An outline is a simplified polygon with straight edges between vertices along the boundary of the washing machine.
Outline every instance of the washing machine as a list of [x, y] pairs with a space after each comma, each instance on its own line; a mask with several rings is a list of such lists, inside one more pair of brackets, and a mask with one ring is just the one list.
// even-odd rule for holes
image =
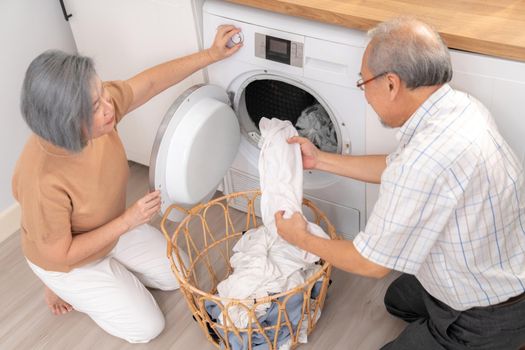
[[[243, 47], [231, 57], [211, 65], [207, 69], [209, 84], [193, 87], [176, 101], [165, 116], [155, 140], [150, 169], [150, 187], [161, 190], [163, 211], [172, 202], [187, 206], [209, 199], [219, 185], [225, 194], [259, 188], [258, 160], [260, 151], [258, 121], [263, 117], [290, 120], [295, 126], [305, 112], [314, 109], [321, 110], [332, 136], [331, 151], [342, 154], [365, 155], [366, 116], [367, 104], [363, 92], [355, 86], [367, 40], [363, 32], [278, 14], [221, 1], [206, 1], [203, 8], [203, 42], [205, 47], [211, 46], [219, 25], [232, 24], [241, 29], [241, 34], [234, 40], [243, 42]], [[327, 216], [344, 238], [351, 239], [364, 228], [367, 215], [366, 190], [365, 184], [348, 178], [307, 169], [304, 173], [304, 196], [314, 202]], [[242, 202], [232, 202], [232, 206], [242, 210], [248, 210]]]

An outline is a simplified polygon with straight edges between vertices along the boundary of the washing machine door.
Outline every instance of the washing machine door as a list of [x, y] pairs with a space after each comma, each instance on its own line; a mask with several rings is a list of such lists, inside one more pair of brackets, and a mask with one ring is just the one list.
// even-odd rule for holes
[[[161, 190], [161, 210], [163, 214], [171, 204], [177, 204], [184, 207], [190, 207], [200, 202], [209, 200], [231, 165], [237, 153], [240, 141], [240, 130], [238, 119], [230, 106], [230, 102], [225, 89], [212, 85], [196, 85], [184, 92], [170, 107], [158, 129], [151, 156], [149, 176], [151, 190]], [[185, 215], [172, 210], [171, 220], [178, 221]]]

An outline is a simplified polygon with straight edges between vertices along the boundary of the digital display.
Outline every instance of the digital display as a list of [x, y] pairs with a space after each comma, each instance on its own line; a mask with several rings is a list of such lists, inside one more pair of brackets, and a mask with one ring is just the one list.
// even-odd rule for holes
[[291, 41], [279, 38], [268, 36], [266, 36], [266, 58], [281, 63], [290, 64], [290, 56]]
[[284, 55], [287, 55], [288, 51], [289, 42], [281, 40], [276, 40], [272, 38], [269, 41], [269, 50], [272, 52]]

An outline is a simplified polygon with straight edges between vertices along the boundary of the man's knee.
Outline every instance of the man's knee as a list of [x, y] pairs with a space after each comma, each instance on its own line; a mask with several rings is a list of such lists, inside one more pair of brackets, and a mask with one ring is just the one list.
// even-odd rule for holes
[[411, 278], [415, 277], [405, 274], [403, 274], [391, 283], [386, 292], [384, 299], [384, 303], [387, 308], [398, 305], [401, 299], [403, 299], [405, 295], [407, 295], [406, 291], [412, 283]]
[[385, 295], [384, 302], [386, 308], [389, 313], [406, 321], [411, 322], [427, 315], [426, 308], [423, 301], [423, 297], [424, 289], [414, 276], [406, 274], [399, 277], [389, 286]]

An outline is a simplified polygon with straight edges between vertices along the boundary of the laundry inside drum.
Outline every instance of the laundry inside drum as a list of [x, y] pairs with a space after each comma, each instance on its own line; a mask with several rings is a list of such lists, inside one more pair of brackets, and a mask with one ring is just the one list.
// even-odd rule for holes
[[[289, 120], [296, 128], [300, 136], [306, 137], [320, 149], [329, 152], [336, 152], [338, 147], [337, 133], [332, 119], [323, 106], [312, 94], [294, 85], [279, 80], [261, 79], [252, 82], [246, 86], [244, 93], [247, 114], [255, 126], [257, 127], [261, 118], [277, 118], [283, 120]], [[259, 136], [258, 127], [256, 134], [252, 131], [249, 135], [256, 143]]]

